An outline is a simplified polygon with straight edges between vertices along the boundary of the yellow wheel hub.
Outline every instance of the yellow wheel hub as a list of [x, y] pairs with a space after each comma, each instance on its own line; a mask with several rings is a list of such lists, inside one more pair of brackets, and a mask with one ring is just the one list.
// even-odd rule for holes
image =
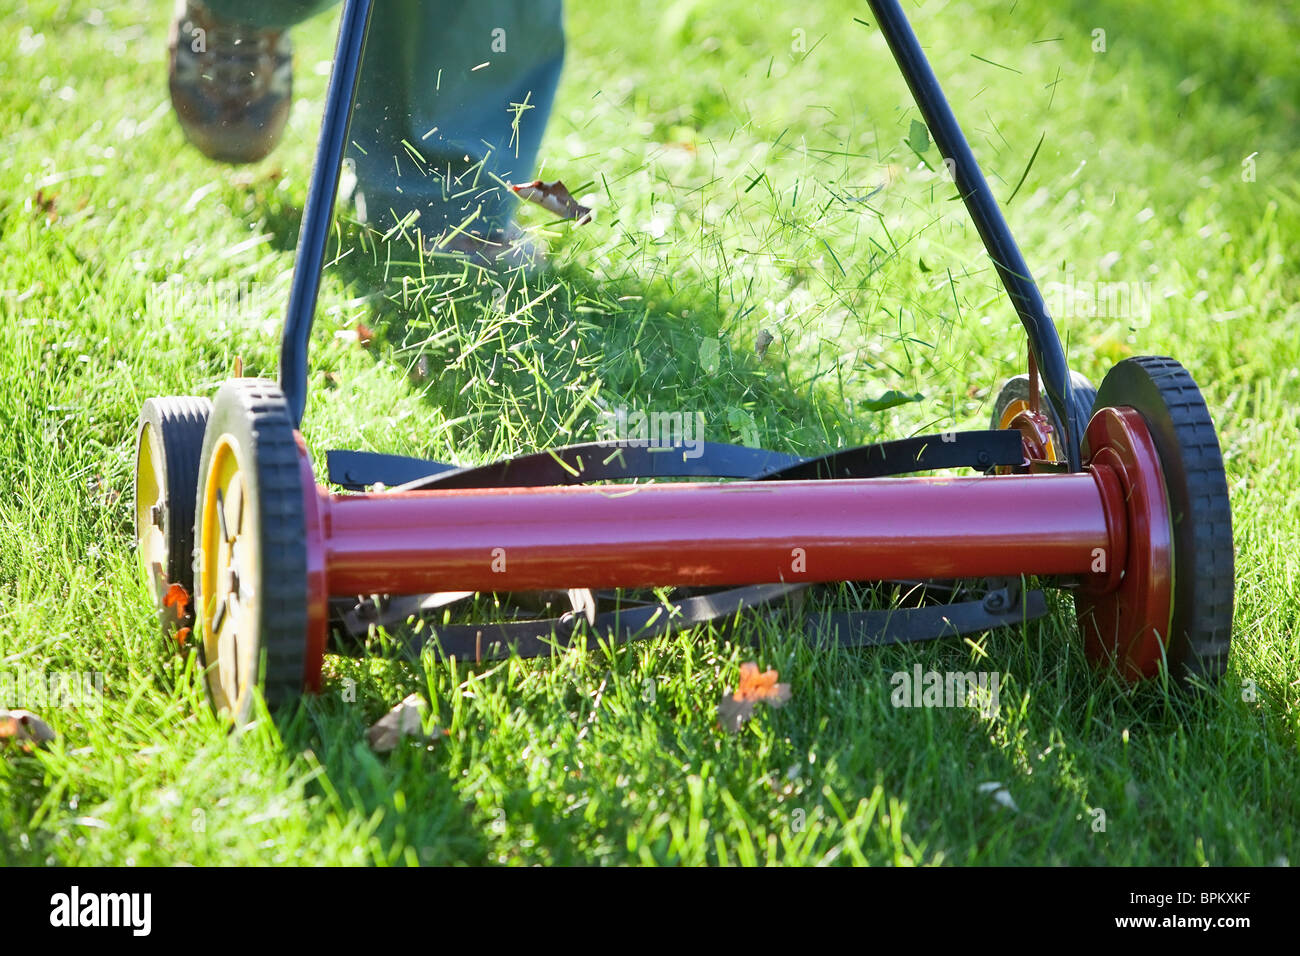
[[157, 441], [152, 426], [144, 424], [139, 435], [136, 466], [135, 526], [139, 558], [142, 568], [155, 590], [159, 602], [166, 587], [166, 569], [168, 565], [168, 546], [164, 528], [164, 516], [166, 504], [164, 490], [165, 479]]
[[199, 558], [196, 581], [202, 637], [208, 684], [216, 709], [235, 715], [242, 714], [256, 681], [260, 657], [255, 584], [260, 571], [254, 533], [254, 519], [240, 459], [240, 451], [231, 435], [223, 435], [215, 445], [204, 481], [201, 513], [199, 517]]

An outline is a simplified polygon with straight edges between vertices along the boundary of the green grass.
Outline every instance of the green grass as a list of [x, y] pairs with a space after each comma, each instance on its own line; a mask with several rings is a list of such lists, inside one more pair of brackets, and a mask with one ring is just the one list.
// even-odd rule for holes
[[[999, 198], [1007, 212], [1040, 283], [1113, 282], [1150, 306], [1119, 315], [1058, 315], [1073, 366], [1097, 381], [1126, 354], [1172, 354], [1201, 383], [1221, 434], [1234, 512], [1238, 603], [1229, 673], [1217, 690], [1187, 697], [1156, 683], [1131, 689], [1087, 666], [1067, 607], [1040, 624], [927, 647], [814, 653], [781, 617], [750, 621], [725, 638], [705, 628], [643, 645], [469, 670], [369, 656], [328, 658], [326, 692], [275, 723], [263, 718], [235, 737], [208, 710], [197, 668], [163, 644], [130, 545], [133, 419], [146, 396], [213, 392], [239, 354], [248, 372], [275, 375], [278, 330], [320, 107], [334, 24], [326, 16], [298, 30], [297, 97], [286, 141], [271, 160], [241, 171], [213, 165], [186, 146], [169, 110], [164, 77], [165, 4], [95, 11], [85, 2], [18, 2], [0, 42], [0, 673], [11, 681], [62, 672], [101, 672], [104, 698], [41, 709], [60, 737], [36, 756], [0, 756], [0, 864], [492, 863], [1263, 864], [1296, 859], [1300, 785], [1300, 480], [1299, 191], [1292, 158], [1300, 142], [1299, 20], [1272, 4], [970, 3], [907, 5]], [[1000, 381], [1022, 369], [1024, 340], [962, 208], [907, 145], [916, 111], [862, 2], [814, 4], [775, 14], [736, 0], [679, 0], [675, 4], [570, 5], [570, 54], [541, 172], [596, 198], [597, 222], [577, 230], [528, 211], [523, 219], [550, 245], [554, 269], [524, 283], [440, 266], [387, 266], [349, 232], [321, 295], [306, 436], [318, 458], [329, 447], [368, 448], [470, 463], [593, 436], [600, 404], [704, 412], [707, 437], [808, 453], [935, 428], [981, 426]], [[939, 670], [996, 670], [1007, 674], [998, 712], [892, 708], [890, 674], [917, 664]], [[729, 736], [715, 728], [715, 704], [749, 659], [779, 669], [794, 699]], [[363, 728], [409, 691], [422, 690], [445, 737], [435, 746], [377, 758], [365, 747]], [[202, 302], [173, 315], [151, 290], [169, 278], [248, 284], [257, 294], [233, 315]], [[892, 388], [921, 400], [877, 414], [864, 406]], [[367, 351], [334, 336], [362, 320], [378, 332]], [[976, 788], [1001, 781], [1019, 808], [1012, 813]], [[345, 676], [358, 680], [355, 704], [341, 699]], [[764, 357], [753, 348], [760, 329], [774, 336]]]

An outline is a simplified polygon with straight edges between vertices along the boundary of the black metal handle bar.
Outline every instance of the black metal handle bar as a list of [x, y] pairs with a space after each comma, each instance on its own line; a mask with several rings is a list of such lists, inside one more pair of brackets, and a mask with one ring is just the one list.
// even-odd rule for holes
[[1043, 299], [1018, 246], [916, 36], [897, 0], [867, 0], [927, 125], [952, 174], [963, 201], [1017, 313], [1024, 326], [1048, 397], [1067, 433], [1064, 443], [1071, 471], [1080, 470], [1079, 443], [1086, 423], [1073, 420], [1070, 377], [1064, 350]]
[[372, 6], [372, 0], [344, 0], [334, 60], [328, 85], [319, 142], [303, 214], [292, 279], [286, 320], [281, 343], [280, 384], [289, 402], [295, 426], [300, 426], [305, 411], [308, 375], [308, 345], [315, 314], [327, 240], [331, 223]]

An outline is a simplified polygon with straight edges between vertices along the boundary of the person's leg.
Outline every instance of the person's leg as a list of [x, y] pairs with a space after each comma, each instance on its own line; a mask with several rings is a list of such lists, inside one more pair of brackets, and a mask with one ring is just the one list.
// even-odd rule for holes
[[502, 183], [531, 180], [564, 59], [562, 0], [422, 0], [385, 0], [373, 13], [352, 126], [349, 158], [355, 163], [358, 214], [374, 227], [385, 231], [400, 222], [412, 224], [428, 239], [458, 228], [479, 236], [495, 235], [509, 225], [517, 200]]
[[[429, 239], [457, 230], [490, 238], [508, 227], [518, 200], [502, 183], [530, 179], [559, 80], [564, 54], [562, 0], [382, 0], [373, 12], [347, 154], [355, 170], [357, 212], [371, 226], [385, 231], [400, 223], [411, 225]], [[172, 96], [186, 134], [210, 156], [236, 162], [262, 158], [278, 139], [288, 113], [290, 84], [287, 27], [333, 4], [336, 0], [180, 0], [172, 41]]]

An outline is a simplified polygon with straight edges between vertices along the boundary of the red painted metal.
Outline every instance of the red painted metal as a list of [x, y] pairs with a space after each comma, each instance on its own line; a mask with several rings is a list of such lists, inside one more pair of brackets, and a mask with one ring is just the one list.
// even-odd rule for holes
[[1159, 456], [1142, 416], [1132, 408], [1105, 408], [1095, 413], [1087, 429], [1083, 445], [1083, 457], [1095, 471], [1109, 471], [1119, 481], [1125, 516], [1109, 515], [1110, 525], [1123, 524], [1127, 541], [1123, 552], [1117, 547], [1107, 555], [1110, 561], [1124, 569], [1118, 586], [1102, 592], [1086, 585], [1076, 595], [1076, 606], [1088, 656], [1096, 662], [1114, 662], [1121, 674], [1132, 681], [1157, 675], [1171, 628], [1172, 612], [1173, 558], [1171, 517]]
[[329, 593], [335, 595], [473, 590], [519, 590], [690, 585], [728, 585], [770, 582], [972, 577], [1026, 573], [1049, 575], [1089, 574], [1094, 550], [1112, 545], [1099, 482], [1089, 473], [979, 477], [552, 487], [338, 495], [322, 490], [318, 498]]
[[1093, 573], [1081, 581], [1082, 588], [1093, 594], [1105, 594], [1119, 587], [1123, 579], [1128, 551], [1128, 503], [1125, 499], [1125, 489], [1115, 471], [1107, 465], [1098, 463], [1089, 469], [1097, 480], [1111, 544], [1104, 571], [1099, 571], [1094, 560]]
[[1006, 427], [1020, 431], [1022, 436], [1022, 446], [1024, 457], [1023, 468], [1031, 469], [1037, 464], [1056, 461], [1055, 456], [1049, 454], [1048, 445], [1052, 439], [1054, 430], [1048, 418], [1039, 411], [1025, 410], [1017, 413]]
[[1025, 574], [1079, 577], [1076, 604], [1089, 658], [1113, 663], [1130, 680], [1157, 674], [1172, 615], [1173, 556], [1170, 513], [1158, 454], [1141, 415], [1131, 408], [1107, 408], [1095, 414], [1085, 437], [1087, 472], [1068, 474], [1026, 474], [978, 477], [582, 486], [338, 494], [315, 484], [305, 444], [298, 440], [307, 517], [309, 633], [305, 684], [319, 687], [330, 595], [448, 591], [510, 591], [651, 586], [715, 586], [771, 582], [956, 578]]
[[307, 566], [306, 582], [307, 590], [307, 628], [304, 667], [304, 688], [310, 692], [319, 692], [322, 680], [322, 670], [328, 635], [328, 594], [325, 562], [326, 552], [322, 520], [321, 491], [315, 483], [307, 446], [301, 433], [294, 431], [298, 452], [300, 476], [304, 495], [304, 508]]

